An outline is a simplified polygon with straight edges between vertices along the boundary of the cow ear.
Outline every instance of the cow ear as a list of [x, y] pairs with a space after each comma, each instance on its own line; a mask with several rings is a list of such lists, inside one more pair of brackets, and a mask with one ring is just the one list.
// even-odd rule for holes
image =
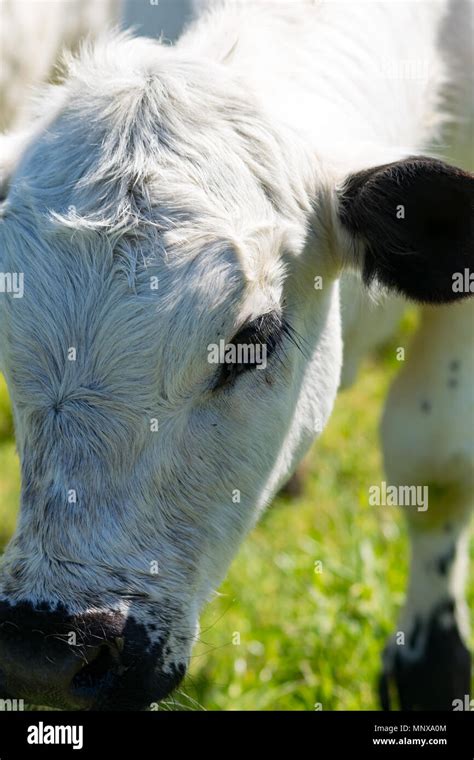
[[459, 169], [434, 159], [420, 156], [376, 167], [350, 175], [339, 191], [338, 215], [343, 228], [351, 237], [353, 255], [360, 259], [351, 263], [362, 269], [364, 281], [368, 284], [374, 280], [414, 301], [430, 303], [445, 303], [471, 295], [474, 291], [471, 272], [474, 268], [474, 176]]

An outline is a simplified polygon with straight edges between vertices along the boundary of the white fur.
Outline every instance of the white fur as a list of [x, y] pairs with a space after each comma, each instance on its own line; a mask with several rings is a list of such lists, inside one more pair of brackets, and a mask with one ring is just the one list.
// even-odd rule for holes
[[[350, 254], [336, 217], [336, 187], [349, 172], [420, 151], [440, 134], [444, 119], [441, 93], [451, 74], [436, 42], [448, 2], [398, 3], [275, 2], [216, 2], [173, 48], [124, 36], [108, 36], [70, 62], [64, 85], [44, 91], [29, 146], [18, 158], [3, 211], [0, 234], [2, 269], [25, 273], [25, 299], [0, 301], [0, 360], [11, 391], [23, 474], [22, 517], [3, 563], [0, 590], [8, 599], [58, 600], [74, 611], [99, 608], [129, 610], [140, 620], [155, 619], [172, 644], [168, 665], [188, 659], [200, 608], [226, 572], [237, 546], [328, 420], [341, 376], [342, 352], [338, 277]], [[282, 307], [303, 340], [305, 355], [288, 343], [285, 361], [274, 360], [266, 373], [247, 373], [227, 392], [212, 393], [213, 369], [206, 361], [206, 345], [223, 337], [230, 340], [245, 321]], [[396, 75], [415, 58], [423, 62], [420, 76], [409, 79]], [[78, 506], [66, 503], [68, 489], [78, 490]], [[67, 362], [68, 347], [77, 347], [77, 361]], [[313, 288], [314, 276], [323, 276], [323, 291]], [[161, 573], [152, 576], [148, 566], [157, 559]], [[159, 419], [159, 433], [150, 432], [151, 418]], [[150, 290], [150, 276], [158, 277], [159, 291]]]

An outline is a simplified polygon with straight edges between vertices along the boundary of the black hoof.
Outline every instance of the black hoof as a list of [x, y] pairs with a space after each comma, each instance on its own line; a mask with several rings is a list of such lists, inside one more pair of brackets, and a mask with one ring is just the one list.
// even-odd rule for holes
[[451, 711], [458, 708], [459, 704], [469, 704], [471, 687], [471, 655], [462, 640], [455, 621], [453, 602], [447, 602], [436, 610], [424, 630], [420, 629], [419, 634], [425, 636], [421, 655], [415, 659], [403, 654], [404, 646], [399, 647], [391, 643], [384, 659], [389, 665], [385, 667], [379, 681], [379, 695], [382, 709], [423, 710]]

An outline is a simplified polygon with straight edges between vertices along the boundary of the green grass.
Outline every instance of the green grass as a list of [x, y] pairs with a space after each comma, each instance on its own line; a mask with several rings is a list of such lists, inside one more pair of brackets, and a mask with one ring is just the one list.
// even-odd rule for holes
[[[395, 509], [374, 510], [367, 504], [367, 486], [383, 479], [378, 441], [378, 423], [386, 390], [399, 365], [395, 358], [395, 347], [408, 339], [414, 324], [414, 314], [408, 314], [402, 326], [402, 335], [365, 364], [355, 387], [339, 396], [329, 427], [313, 450], [303, 496], [292, 500], [279, 497], [241, 549], [221, 590], [203, 614], [201, 640], [194, 650], [191, 671], [183, 687], [169, 706], [206, 709], [313, 710], [318, 702], [324, 710], [359, 710], [378, 709], [375, 686], [378, 673], [380, 652], [395, 623], [404, 592], [407, 570], [407, 540], [405, 524]], [[0, 549], [13, 530], [18, 499], [19, 477], [4, 386], [0, 390]], [[470, 583], [470, 604], [474, 607], [474, 585]], [[315, 572], [315, 562], [321, 562], [322, 572]]]

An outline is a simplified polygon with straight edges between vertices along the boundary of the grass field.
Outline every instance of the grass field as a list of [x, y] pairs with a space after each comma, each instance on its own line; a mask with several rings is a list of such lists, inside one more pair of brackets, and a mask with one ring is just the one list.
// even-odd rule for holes
[[[404, 522], [395, 509], [370, 507], [367, 502], [367, 486], [383, 479], [378, 442], [378, 422], [386, 389], [397, 368], [395, 346], [406, 344], [416, 318], [409, 313], [402, 326], [402, 335], [365, 363], [356, 386], [339, 397], [331, 422], [311, 456], [309, 472], [303, 495], [295, 500], [279, 497], [241, 549], [220, 592], [206, 610], [202, 620], [201, 640], [194, 651], [191, 672], [179, 693], [164, 709], [204, 709], [313, 710], [318, 702], [324, 710], [359, 710], [378, 709], [375, 690], [380, 651], [393, 628], [403, 596], [407, 570], [407, 538]], [[0, 385], [0, 551], [13, 531], [18, 500], [19, 478], [5, 387]], [[474, 583], [469, 588], [471, 610], [474, 606]]]

